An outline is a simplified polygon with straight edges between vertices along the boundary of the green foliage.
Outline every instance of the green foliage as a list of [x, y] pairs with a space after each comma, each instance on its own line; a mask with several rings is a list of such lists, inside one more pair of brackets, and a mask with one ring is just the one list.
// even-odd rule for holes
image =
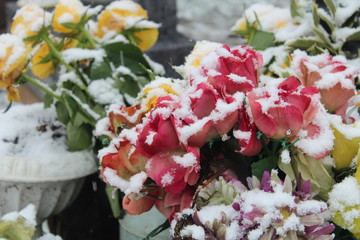
[[119, 191], [119, 190], [114, 188], [107, 184], [106, 187], [105, 191], [108, 198], [113, 215], [115, 218], [119, 218], [121, 214], [120, 202]]
[[66, 144], [72, 152], [73, 151], [78, 151], [89, 148], [91, 146], [92, 142], [92, 129], [91, 125], [84, 123], [80, 125], [76, 124], [72, 123], [74, 122], [69, 121], [66, 126], [67, 137], [67, 141]]
[[0, 220], [0, 238], [11, 240], [31, 240], [33, 235], [35, 231], [35, 228], [33, 227], [28, 226], [28, 225], [23, 217], [18, 217], [16, 221], [4, 221]]
[[276, 156], [269, 156], [271, 157], [264, 158], [258, 161], [251, 164], [251, 169], [252, 175], [258, 177], [256, 178], [261, 179], [264, 172], [264, 171], [268, 171], [271, 172], [271, 170], [276, 168], [277, 167], [278, 157]]

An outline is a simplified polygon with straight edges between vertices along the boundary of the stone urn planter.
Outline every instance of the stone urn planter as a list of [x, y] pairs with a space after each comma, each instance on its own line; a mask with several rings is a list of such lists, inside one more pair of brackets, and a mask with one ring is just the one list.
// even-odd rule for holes
[[6, 113], [1, 115], [0, 124], [0, 216], [9, 212], [18, 211], [31, 203], [36, 206], [36, 216], [38, 225], [51, 215], [58, 213], [68, 206], [76, 197], [80, 190], [86, 176], [95, 172], [96, 170], [95, 158], [91, 150], [72, 152], [68, 151], [65, 142], [65, 128], [61, 123], [56, 120], [56, 114], [53, 108], [44, 109], [42, 103], [27, 105], [18, 105], [14, 106]]
[[[123, 219], [120, 220], [120, 240], [142, 240], [151, 232], [165, 221], [166, 219], [154, 206], [150, 211], [143, 213], [139, 215], [125, 215]], [[154, 240], [168, 240], [170, 235], [168, 228], [162, 232], [151, 239]]]

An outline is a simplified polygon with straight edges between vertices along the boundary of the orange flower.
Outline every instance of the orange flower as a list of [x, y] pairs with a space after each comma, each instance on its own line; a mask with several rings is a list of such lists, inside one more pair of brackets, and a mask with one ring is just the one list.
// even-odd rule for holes
[[158, 25], [154, 23], [149, 21], [145, 21], [148, 17], [147, 12], [138, 4], [132, 1], [125, 0], [121, 1], [116, 1], [107, 6], [105, 10], [98, 16], [98, 28], [95, 36], [99, 38], [103, 38], [107, 33], [111, 32], [116, 33], [120, 33], [124, 30], [132, 27], [137, 28], [142, 30], [134, 32], [135, 40], [139, 48], [143, 51], [147, 50], [154, 45], [158, 38]]
[[8, 92], [8, 97], [9, 101], [19, 101], [20, 98], [17, 89], [13, 88], [12, 86], [20, 75], [21, 71], [25, 68], [26, 60], [27, 49], [22, 41], [19, 37], [12, 35], [8, 34], [0, 35], [0, 88], [7, 88]]
[[13, 20], [14, 20], [11, 27], [11, 33], [20, 37], [23, 38], [31, 37], [37, 35], [41, 28], [45, 26], [49, 25], [50, 19], [50, 14], [43, 9], [36, 5], [32, 4], [27, 4], [16, 12], [16, 14]]
[[80, 22], [82, 14], [84, 13], [86, 8], [84, 6], [80, 1], [76, 0], [62, 0], [58, 2], [58, 3], [55, 7], [53, 18], [52, 26], [56, 32], [65, 33], [69, 33], [73, 31], [74, 30], [69, 28], [62, 25], [65, 23], [72, 23], [76, 24]]
[[53, 61], [49, 61], [44, 63], [42, 62], [41, 61], [50, 54], [51, 54], [50, 49], [48, 45], [44, 43], [35, 54], [31, 60], [32, 66], [31, 70], [34, 75], [39, 78], [42, 79], [47, 77], [55, 71], [55, 67]]

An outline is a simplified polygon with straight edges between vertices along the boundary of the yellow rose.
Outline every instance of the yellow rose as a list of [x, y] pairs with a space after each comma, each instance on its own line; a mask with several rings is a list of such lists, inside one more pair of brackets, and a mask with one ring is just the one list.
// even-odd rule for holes
[[339, 226], [352, 232], [355, 236], [360, 237], [360, 185], [358, 181], [353, 177], [349, 176], [339, 183], [334, 185], [333, 189], [329, 194], [329, 198], [328, 202], [330, 211], [332, 215], [332, 221]]
[[350, 167], [351, 163], [357, 155], [359, 150], [360, 138], [360, 122], [358, 121], [352, 124], [343, 124], [339, 118], [335, 118], [331, 120], [332, 124], [332, 128], [334, 133], [335, 138], [334, 143], [334, 148], [331, 153], [331, 154], [334, 159], [336, 163], [336, 169], [340, 169]]
[[4, 34], [0, 36], [0, 88], [7, 88], [8, 92], [8, 100], [19, 100], [19, 95], [16, 89], [12, 87], [16, 80], [20, 75], [21, 71], [25, 68], [26, 60], [27, 53], [28, 51], [25, 45], [22, 40], [18, 37], [10, 34]]
[[65, 33], [69, 33], [73, 31], [73, 30], [66, 27], [61, 24], [68, 23], [72, 23], [76, 24], [80, 22], [82, 14], [86, 11], [84, 6], [80, 1], [76, 0], [62, 0], [58, 2], [58, 3], [55, 7], [55, 9], [53, 15], [53, 20], [52, 25], [54, 29], [56, 32]]
[[32, 65], [31, 70], [34, 75], [39, 78], [42, 79], [47, 77], [55, 71], [55, 67], [53, 61], [50, 60], [50, 61], [43, 63], [40, 62], [51, 53], [50, 49], [48, 45], [44, 43], [34, 55], [31, 61]]
[[160, 77], [156, 77], [156, 79], [152, 81], [145, 86], [143, 88], [139, 94], [138, 97], [141, 103], [141, 112], [146, 113], [156, 106], [159, 97], [163, 97], [168, 95], [170, 94], [174, 95], [179, 96], [183, 90], [183, 85], [181, 85], [185, 82], [168, 78]]
[[115, 1], [108, 5], [102, 13], [98, 17], [98, 31], [97, 29], [96, 37], [102, 38], [107, 32], [112, 31], [119, 33], [123, 31], [126, 28], [127, 18], [147, 19], [148, 17], [147, 12], [138, 4], [132, 1], [125, 0], [121, 1]]
[[150, 28], [152, 29], [147, 29], [142, 31], [136, 32], [134, 34], [137, 39], [137, 46], [143, 51], [145, 51], [151, 48], [156, 42], [158, 38], [159, 34], [159, 32], [157, 28]]
[[222, 44], [208, 41], [197, 41], [195, 45], [193, 50], [192, 51], [186, 58], [183, 71], [186, 76], [189, 77], [192, 71], [195, 69], [199, 68], [201, 63], [202, 59], [206, 56], [211, 52], [223, 46]]
[[49, 25], [50, 20], [50, 16], [48, 12], [36, 5], [32, 4], [28, 4], [23, 7], [17, 11], [13, 19], [13, 22], [11, 26], [11, 33], [20, 37], [24, 39], [24, 38], [31, 37], [37, 35], [41, 28], [45, 26]]
[[129, 28], [140, 29], [144, 29], [139, 31], [135, 30], [134, 33], [136, 43], [141, 50], [145, 51], [152, 47], [156, 43], [159, 34], [158, 29], [158, 24], [145, 20], [148, 19], [147, 11], [146, 11], [138, 4], [132, 1], [124, 0], [122, 1], [116, 1], [107, 6], [105, 10], [98, 16], [97, 33], [96, 31], [95, 36], [99, 38], [103, 38], [107, 33], [120, 33], [124, 30]]

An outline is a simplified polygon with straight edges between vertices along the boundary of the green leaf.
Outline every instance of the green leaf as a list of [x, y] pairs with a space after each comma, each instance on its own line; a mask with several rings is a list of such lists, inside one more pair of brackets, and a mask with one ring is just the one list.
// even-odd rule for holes
[[150, 66], [144, 57], [142, 51], [136, 46], [129, 43], [118, 42], [114, 43], [108, 44], [103, 47], [106, 52], [107, 55], [109, 60], [117, 67], [121, 65], [123, 65], [129, 68], [133, 73], [138, 74], [146, 74], [146, 73], [140, 65], [141, 64], [150, 69], [151, 67]]
[[312, 5], [312, 13], [313, 19], [315, 26], [319, 26], [320, 22], [320, 18], [318, 12], [318, 5], [314, 3]]
[[120, 78], [120, 79], [116, 81], [114, 87], [118, 89], [122, 94], [128, 94], [133, 97], [136, 97], [140, 89], [138, 84], [132, 77], [125, 75]]
[[66, 144], [72, 152], [73, 151], [78, 151], [86, 149], [90, 147], [92, 143], [92, 136], [91, 131], [92, 133], [92, 128], [91, 126], [87, 124], [83, 124], [79, 126], [74, 125], [71, 121], [69, 121], [66, 127], [67, 133], [67, 140]]
[[66, 124], [70, 121], [70, 117], [66, 107], [62, 102], [56, 102], [55, 106], [58, 120], [63, 123]]
[[323, 200], [327, 200], [328, 194], [332, 187], [335, 183], [331, 166], [326, 166], [322, 164], [321, 160], [316, 159], [309, 156], [305, 154], [299, 150], [295, 148], [291, 148], [291, 161], [288, 165], [283, 163], [279, 159], [278, 167], [283, 171], [293, 180], [297, 180], [300, 175], [304, 181], [311, 180], [311, 184], [313, 192], [319, 191], [319, 195]]
[[274, 45], [275, 38], [274, 33], [258, 30], [253, 36], [250, 42], [249, 43], [251, 46], [258, 50], [263, 50]]
[[85, 112], [84, 112], [81, 110], [77, 112], [73, 120], [73, 124], [76, 126], [79, 126], [83, 124], [83, 123], [94, 124], [95, 120], [89, 115]]
[[53, 60], [53, 57], [51, 53], [50, 53], [47, 55], [38, 63], [36, 64], [43, 64], [49, 62]]
[[[116, 189], [107, 184], [106, 187], [105, 192], [106, 190], [106, 195], [107, 195], [114, 218], [119, 218], [121, 213], [119, 197], [119, 191]], [[115, 189], [115, 193], [114, 191]]]
[[291, 0], [290, 10], [292, 18], [299, 17], [297, 16], [301, 17], [300, 11], [299, 10], [301, 6], [299, 4], [297, 0]]
[[64, 95], [64, 100], [66, 108], [69, 114], [69, 116], [72, 120], [74, 118], [76, 114], [79, 109], [78, 103], [71, 97], [67, 95]]
[[168, 220], [164, 220], [166, 221], [164, 223], [160, 225], [147, 235], [143, 240], [149, 240], [151, 239], [162, 232], [170, 227], [170, 224]]
[[3, 112], [4, 113], [5, 113], [10, 109], [12, 105], [12, 101], [11, 100]]
[[54, 101], [53, 97], [51, 95], [47, 94], [45, 94], [43, 101], [44, 102], [44, 106], [45, 108], [49, 108]]
[[334, 0], [324, 0], [324, 2], [330, 12], [333, 17], [335, 17], [336, 11], [336, 7], [333, 1]]
[[277, 167], [278, 158], [274, 156], [266, 158], [264, 158], [251, 164], [252, 174], [253, 175], [257, 177], [259, 179], [261, 179], [264, 172], [265, 171], [269, 171], [269, 172], [273, 169]]
[[91, 78], [89, 79], [95, 80], [100, 79], [104, 79], [108, 77], [112, 77], [112, 71], [110, 67], [107, 63], [103, 62], [99, 63], [101, 64], [96, 64], [92, 65], [92, 66], [89, 77]]
[[148, 73], [148, 74], [150, 81], [155, 80], [155, 75], [151, 70], [147, 68], [142, 64], [139, 65]]
[[72, 92], [79, 98], [81, 102], [86, 103], [88, 102], [88, 98], [82, 89], [76, 85], [74, 85], [72, 89]]
[[360, 31], [356, 31], [358, 32], [355, 32], [347, 37], [346, 40], [347, 41], [351, 41], [358, 40], [359, 42], [360, 38]]
[[325, 44], [326, 48], [332, 53], [335, 54], [337, 53], [335, 49], [334, 49], [329, 41], [329, 39], [325, 36], [323, 31], [322, 31], [318, 28], [317, 27], [313, 27], [313, 33], [319, 37], [321, 41]]
[[301, 49], [302, 50], [306, 50], [314, 45], [316, 45], [323, 48], [326, 48], [326, 45], [322, 42], [316, 39], [310, 38], [302, 38], [288, 43], [288, 47], [289, 46], [296, 49], [297, 48]]
[[326, 24], [331, 33], [334, 31], [335, 27], [335, 26], [332, 20], [328, 18], [328, 17], [321, 13], [319, 13], [319, 16], [322, 21], [324, 21], [321, 23], [323, 24], [321, 25]]
[[61, 23], [61, 25], [69, 29], [76, 29], [78, 24], [77, 23], [73, 23], [70, 22], [66, 23]]

